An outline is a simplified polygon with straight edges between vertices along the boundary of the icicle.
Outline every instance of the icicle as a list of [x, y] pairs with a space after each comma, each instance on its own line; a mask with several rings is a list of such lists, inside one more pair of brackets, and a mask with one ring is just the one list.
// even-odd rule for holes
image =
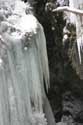
[[[42, 67], [43, 77], [45, 81], [47, 92], [50, 85], [49, 84], [49, 73], [48, 62], [47, 55], [46, 46], [46, 42], [44, 34], [43, 27], [39, 24], [40, 25], [39, 32], [39, 37], [38, 35], [39, 39], [38, 40], [40, 41], [39, 44], [37, 43], [39, 45], [38, 48], [40, 55], [39, 54], [40, 58]], [[37, 42], [38, 42], [38, 41], [37, 40]]]
[[77, 41], [78, 52], [79, 56], [80, 64], [81, 62], [81, 40], [80, 37]]

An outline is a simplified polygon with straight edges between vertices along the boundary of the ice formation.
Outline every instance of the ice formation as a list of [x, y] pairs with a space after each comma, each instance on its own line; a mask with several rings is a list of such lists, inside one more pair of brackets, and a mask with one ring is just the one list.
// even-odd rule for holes
[[[82, 59], [83, 49], [83, 17], [79, 15], [71, 14], [70, 19], [72, 23], [73, 21], [76, 25], [76, 31], [77, 39], [77, 43], [78, 51], [79, 59], [80, 65], [82, 63]], [[69, 0], [69, 6], [72, 8], [83, 9], [83, 0]]]
[[[0, 0], [0, 125], [44, 125], [48, 124], [43, 113], [43, 99], [45, 94], [44, 91], [44, 81], [46, 85], [47, 90], [49, 86], [49, 75], [48, 62], [46, 48], [46, 43], [44, 34], [43, 29], [39, 22], [36, 19], [31, 13], [29, 4], [25, 4], [23, 1], [17, 0], [11, 1], [13, 0]], [[43, 122], [39, 119], [39, 115], [43, 121]], [[39, 121], [37, 121], [37, 117], [38, 119]]]

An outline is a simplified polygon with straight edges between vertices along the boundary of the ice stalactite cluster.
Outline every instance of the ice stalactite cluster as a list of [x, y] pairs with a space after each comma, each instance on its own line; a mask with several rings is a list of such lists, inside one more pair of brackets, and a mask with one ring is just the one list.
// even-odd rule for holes
[[[76, 24], [76, 28], [77, 42], [78, 51], [79, 59], [80, 63], [82, 63], [82, 59], [83, 47], [83, 17], [81, 15], [77, 15], [71, 14], [70, 18], [71, 17], [70, 19], [72, 23], [72, 21]], [[71, 8], [74, 8], [81, 9], [82, 11], [83, 7], [83, 1], [81, 0], [77, 1], [79, 0], [69, 0], [69, 4]]]
[[26, 4], [23, 2], [19, 0], [13, 0], [15, 1], [9, 0], [0, 0], [0, 125], [46, 125], [47, 123], [43, 111], [43, 99], [45, 95], [44, 90], [44, 82], [45, 80], [47, 90], [48, 90], [49, 84], [49, 75], [48, 62], [46, 48], [46, 43], [44, 34], [42, 26], [39, 23], [36, 19], [31, 13], [29, 4], [27, 2]]

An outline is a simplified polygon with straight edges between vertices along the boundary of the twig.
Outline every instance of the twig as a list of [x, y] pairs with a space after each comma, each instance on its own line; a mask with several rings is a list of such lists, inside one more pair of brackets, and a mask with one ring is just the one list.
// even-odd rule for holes
[[75, 8], [71, 8], [67, 6], [62, 6], [64, 7], [58, 7], [51, 12], [60, 12], [58, 11], [62, 12], [60, 11], [66, 11], [76, 14], [83, 16], [83, 10], [80, 10]]

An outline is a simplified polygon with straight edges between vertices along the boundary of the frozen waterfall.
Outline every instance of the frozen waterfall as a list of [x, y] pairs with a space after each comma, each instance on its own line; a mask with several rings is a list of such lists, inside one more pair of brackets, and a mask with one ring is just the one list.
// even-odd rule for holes
[[45, 97], [44, 86], [44, 82], [45, 80], [47, 90], [48, 90], [49, 84], [49, 74], [48, 63], [46, 47], [46, 43], [44, 34], [43, 29], [39, 22], [36, 19], [31, 13], [29, 10], [29, 4], [25, 4], [25, 3], [19, 0], [13, 0], [15, 1], [9, 0], [0, 0], [0, 125], [46, 125], [47, 123], [46, 119], [43, 112], [43, 100]]

